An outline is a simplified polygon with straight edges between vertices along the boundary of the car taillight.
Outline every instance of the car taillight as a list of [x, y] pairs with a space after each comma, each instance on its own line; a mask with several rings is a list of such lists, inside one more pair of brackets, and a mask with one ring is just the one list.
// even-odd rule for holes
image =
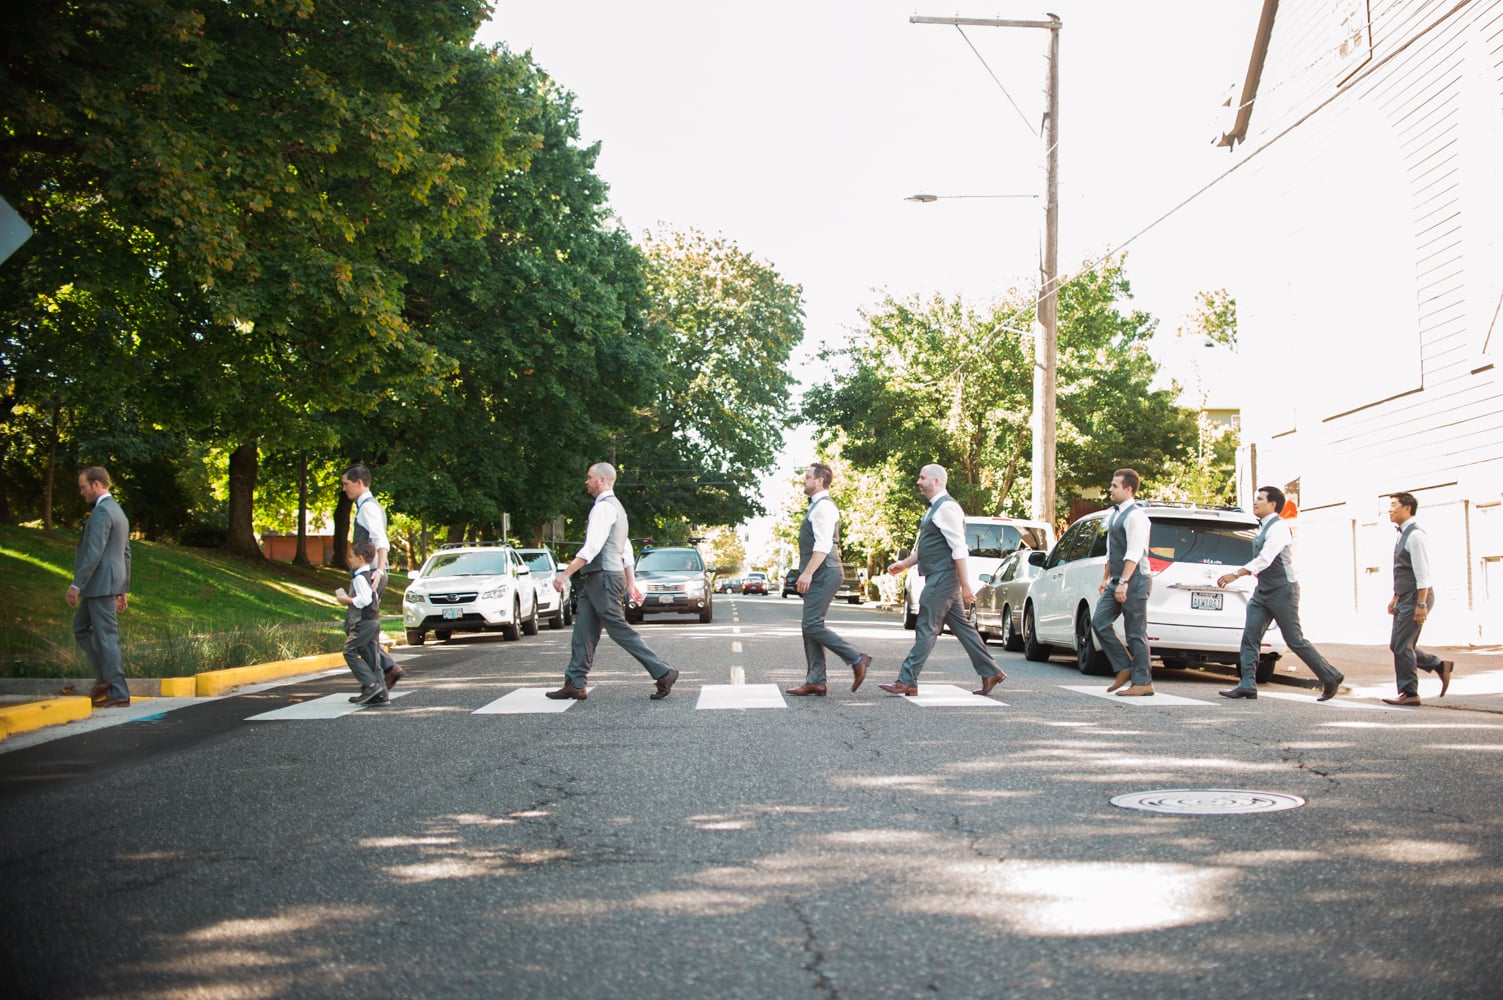
[[1174, 560], [1160, 558], [1150, 555], [1148, 560], [1150, 572], [1156, 574], [1161, 573], [1171, 565]]

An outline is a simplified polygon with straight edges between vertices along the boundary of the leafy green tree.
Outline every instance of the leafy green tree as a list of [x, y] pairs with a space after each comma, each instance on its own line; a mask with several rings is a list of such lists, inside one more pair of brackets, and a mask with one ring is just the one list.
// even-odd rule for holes
[[646, 235], [642, 245], [650, 303], [649, 326], [662, 336], [662, 375], [636, 426], [615, 445], [632, 513], [662, 533], [675, 523], [729, 526], [763, 512], [755, 493], [760, 475], [774, 464], [785, 429], [793, 423], [788, 402], [795, 382], [787, 362], [803, 335], [802, 288], [785, 283], [769, 263], [755, 259], [727, 239], [691, 232]]

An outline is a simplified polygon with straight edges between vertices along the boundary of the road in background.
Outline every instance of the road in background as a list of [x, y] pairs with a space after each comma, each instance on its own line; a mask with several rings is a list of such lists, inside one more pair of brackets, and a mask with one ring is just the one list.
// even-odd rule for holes
[[[472, 637], [411, 652], [395, 704], [327, 719], [245, 721], [351, 689], [347, 678], [323, 679], [201, 705], [0, 755], [0, 853], [8, 899], [0, 920], [14, 995], [725, 997], [851, 996], [1494, 997], [1503, 967], [1495, 932], [1503, 923], [1503, 717], [1480, 712], [1390, 709], [1369, 698], [1314, 704], [1312, 691], [1270, 686], [1256, 703], [1217, 699], [1226, 677], [1160, 674], [1155, 699], [1117, 699], [1063, 661], [1035, 665], [993, 647], [1010, 677], [987, 703], [967, 696], [976, 680], [954, 638], [943, 637], [923, 677], [919, 702], [881, 693], [913, 638], [889, 615], [845, 605], [831, 608], [833, 626], [876, 658], [864, 689], [853, 695], [835, 668], [827, 699], [770, 698], [782, 708], [701, 709], [798, 684], [804, 675], [795, 601], [721, 596], [713, 623], [654, 621], [642, 633], [683, 675], [670, 698], [654, 703], [647, 674], [606, 641], [587, 700], [548, 714], [474, 714], [519, 690], [558, 686], [568, 654], [567, 630], [512, 641]], [[1236, 789], [1304, 798], [1302, 807], [1243, 815], [1161, 815], [1113, 806], [1114, 796], [1170, 789]]]

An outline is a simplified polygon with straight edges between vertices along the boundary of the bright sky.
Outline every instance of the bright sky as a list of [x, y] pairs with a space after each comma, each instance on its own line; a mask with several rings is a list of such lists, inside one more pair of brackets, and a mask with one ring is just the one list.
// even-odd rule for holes
[[[1047, 30], [909, 24], [910, 14], [1043, 20], [1046, 7], [1001, 0], [960, 8], [914, 0], [763, 0], [755, 4], [676, 0], [497, 0], [495, 16], [478, 41], [532, 51], [536, 62], [576, 96], [584, 141], [603, 144], [596, 170], [610, 186], [611, 207], [630, 230], [696, 228], [726, 237], [804, 289], [807, 334], [801, 360], [842, 341], [883, 293], [959, 292], [979, 303], [1036, 283], [1043, 222], [1042, 199], [967, 197], [922, 204], [903, 200], [915, 192], [954, 196], [1042, 194], [1044, 163], [1040, 122], [1045, 105]], [[1046, 8], [1061, 18], [1060, 271], [1066, 274], [1124, 242], [1235, 162], [1212, 142], [1225, 124], [1218, 104], [1243, 79], [1261, 1], [1248, 0], [1050, 0]], [[1157, 316], [1168, 333], [1180, 325], [1196, 291], [1219, 286], [1193, 267], [1197, 247], [1150, 234], [1128, 249], [1135, 304]], [[812, 447], [790, 437], [790, 466], [810, 461]]]

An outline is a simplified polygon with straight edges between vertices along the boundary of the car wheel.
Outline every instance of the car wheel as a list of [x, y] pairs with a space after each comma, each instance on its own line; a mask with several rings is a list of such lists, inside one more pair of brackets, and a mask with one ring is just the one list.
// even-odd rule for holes
[[550, 629], [559, 630], [566, 624], [566, 610], [561, 603], [560, 610], [549, 618], [548, 622]]
[[860, 605], [862, 602], [862, 598], [858, 593], [847, 598], [849, 604], [854, 605]]
[[644, 616], [640, 613], [636, 613], [629, 611], [625, 611], [625, 617], [626, 621], [631, 624], [642, 624]]
[[563, 600], [563, 623], [566, 627], [572, 625], [574, 618], [574, 608], [572, 599]]
[[1257, 684], [1266, 684], [1272, 681], [1275, 674], [1279, 653], [1266, 653], [1259, 657], [1255, 670], [1255, 679]]
[[905, 586], [903, 593], [904, 608], [903, 613], [903, 628], [911, 631], [916, 629], [917, 621], [917, 608], [912, 605], [910, 598], [910, 590]]
[[502, 625], [500, 630], [504, 640], [509, 641], [514, 641], [520, 639], [521, 635], [520, 614], [520, 607], [518, 603], [514, 606], [512, 623], [508, 624]]
[[1103, 675], [1111, 673], [1110, 663], [1104, 652], [1096, 648], [1094, 636], [1091, 627], [1088, 609], [1082, 607], [1077, 613], [1075, 625], [1075, 640], [1077, 667], [1082, 674], [1091, 675]]
[[965, 612], [966, 620], [978, 634], [982, 640], [983, 644], [986, 644], [990, 637], [986, 631], [979, 622], [976, 605], [971, 605]]
[[702, 623], [710, 623], [713, 619], [713, 605], [707, 603], [705, 607], [698, 613], [698, 620]]
[[423, 646], [425, 639], [425, 634], [422, 630], [406, 629], [406, 638], [408, 646]]
[[1013, 623], [1013, 619], [1010, 606], [1005, 606], [1003, 610], [1001, 628], [1001, 640], [1005, 651], [1017, 652], [1023, 650], [1023, 640]]
[[1048, 661], [1051, 651], [1050, 647], [1037, 641], [1034, 623], [1033, 610], [1031, 606], [1025, 606], [1023, 625], [1023, 651], [1026, 659], [1035, 662]]
[[535, 602], [531, 614], [528, 620], [522, 623], [522, 630], [525, 635], [534, 635], [538, 634], [539, 628], [536, 603]]
[[448, 630], [435, 630], [435, 637], [441, 642], [449, 642], [452, 632]]

